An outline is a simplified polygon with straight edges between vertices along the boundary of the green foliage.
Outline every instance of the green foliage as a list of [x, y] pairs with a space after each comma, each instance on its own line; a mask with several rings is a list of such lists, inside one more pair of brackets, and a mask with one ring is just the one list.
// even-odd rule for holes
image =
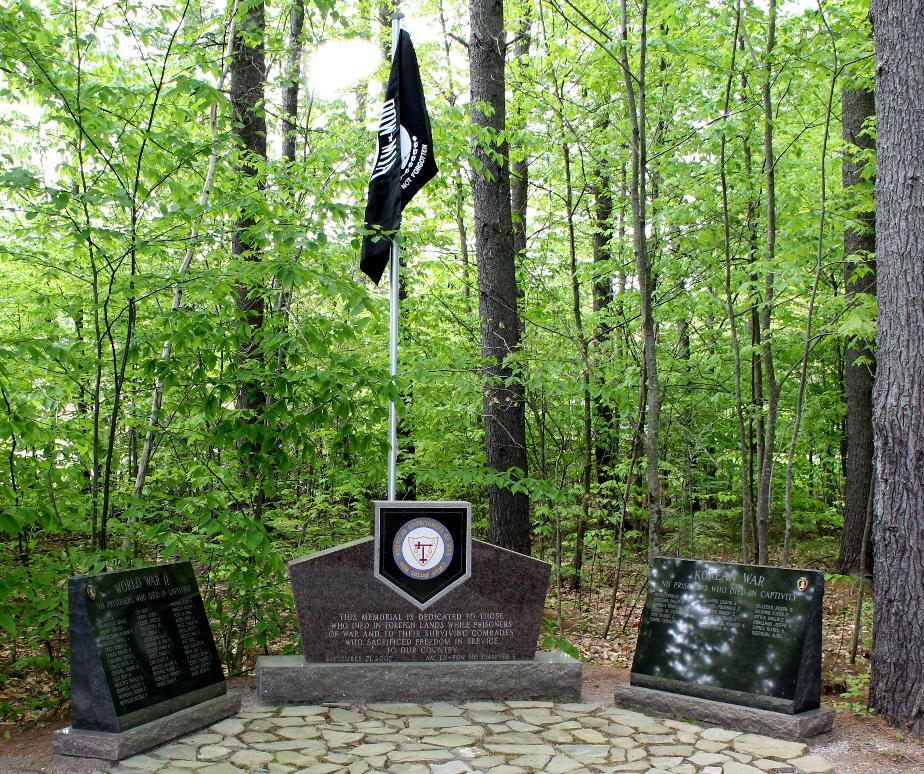
[[543, 638], [541, 642], [541, 647], [546, 650], [559, 650], [578, 660], [582, 660], [581, 654], [575, 646], [565, 637], [552, 635], [548, 635]]
[[543, 617], [540, 636], [540, 644], [541, 648], [548, 651], [559, 650], [578, 660], [584, 660], [577, 647], [570, 642], [558, 629], [558, 622], [552, 618]]
[[[67, 676], [65, 580], [68, 575], [180, 558], [193, 560], [223, 659], [231, 670], [248, 669], [256, 653], [298, 648], [284, 562], [370, 533], [369, 499], [385, 497], [387, 400], [402, 403], [401, 478], [413, 481], [418, 499], [470, 499], [477, 537], [488, 536], [487, 488], [493, 484], [530, 495], [535, 553], [556, 562], [555, 582], [589, 582], [588, 565], [612, 570], [622, 535], [626, 555], [644, 552], [647, 521], [644, 453], [635, 437], [642, 368], [638, 296], [626, 182], [630, 138], [618, 41], [606, 6], [507, 3], [510, 38], [531, 13], [531, 55], [508, 65], [507, 129], [480, 135], [470, 125], [465, 54], [454, 36], [418, 43], [441, 173], [404, 212], [400, 378], [388, 383], [386, 291], [369, 285], [358, 271], [358, 238], [379, 92], [376, 84], [328, 101], [301, 94], [297, 161], [280, 159], [280, 80], [274, 70], [266, 91], [270, 154], [245, 176], [222, 73], [229, 9], [163, 0], [102, 7], [14, 0], [0, 8], [0, 535], [8, 559], [0, 570], [0, 627], [11, 647], [0, 663], [5, 682], [47, 674], [53, 696], [65, 695]], [[732, 344], [727, 310], [720, 158], [724, 137], [729, 219], [729, 286], [741, 349], [744, 422], [749, 434], [764, 410], [749, 401], [751, 356], [762, 354], [747, 330], [769, 272], [775, 276], [773, 354], [780, 379], [780, 440], [791, 433], [818, 237], [824, 108], [834, 64], [832, 41], [817, 9], [779, 18], [773, 94], [779, 217], [775, 264], [766, 262], [759, 67], [740, 49], [731, 72], [732, 11], [728, 5], [666, 5], [650, 9], [648, 28], [649, 250], [656, 277], [654, 301], [662, 392], [661, 478], [665, 504], [662, 545], [671, 553], [734, 558], [740, 553], [741, 475]], [[843, 297], [842, 235], [872, 203], [873, 160], [866, 157], [868, 184], [844, 193], [839, 184], [840, 145], [832, 139], [825, 164], [829, 196], [804, 411], [793, 469], [793, 541], [799, 556], [828, 562], [840, 523], [843, 337], [873, 338], [876, 299]], [[517, 263], [523, 343], [512, 364], [526, 391], [528, 470], [488, 471], [485, 462], [477, 284], [469, 180], [476, 143], [500, 155], [503, 142], [529, 169], [528, 245]], [[840, 0], [823, 8], [842, 64], [837, 87], [872, 83], [869, 34], [863, 4]], [[303, 45], [306, 53], [337, 37], [388, 39], [358, 8], [309, 3]], [[586, 342], [581, 341], [574, 318], [562, 145], [570, 151], [578, 299]], [[425, 0], [420, 21], [466, 36], [466, 7]], [[593, 481], [585, 497], [582, 382], [586, 370], [592, 402]], [[784, 444], [776, 449], [771, 534], [775, 557], [782, 533]], [[285, 50], [288, 6], [269, 6], [265, 48], [276, 57]], [[260, 260], [234, 260], [231, 234], [243, 219]], [[242, 287], [267, 310], [256, 331], [234, 303]], [[760, 6], [743, 4], [743, 23], [758, 49], [766, 20]], [[630, 8], [629, 65], [638, 69], [639, 22]], [[266, 405], [239, 409], [240, 389], [262, 389]], [[583, 519], [586, 562], [580, 577], [572, 566]], [[614, 210], [598, 223], [596, 195], [605, 186]], [[542, 644], [575, 653], [572, 645], [550, 633]], [[150, 464], [135, 490], [149, 435]], [[607, 468], [595, 461], [604, 445], [612, 452]], [[214, 151], [216, 174], [202, 197]], [[16, 718], [23, 708], [7, 704], [3, 717]], [[732, 109], [722, 115], [727, 83]]]
[[837, 711], [848, 711], [858, 715], [870, 716], [875, 714], [875, 710], [869, 707], [868, 698], [870, 678], [870, 669], [859, 673], [847, 675], [845, 679], [848, 689], [839, 695], [846, 701], [833, 703]]

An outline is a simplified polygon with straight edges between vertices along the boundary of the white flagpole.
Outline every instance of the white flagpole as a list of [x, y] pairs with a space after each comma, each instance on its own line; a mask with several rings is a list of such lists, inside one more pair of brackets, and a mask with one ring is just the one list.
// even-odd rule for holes
[[[390, 375], [394, 383], [397, 379], [398, 371], [398, 350], [397, 346], [398, 332], [398, 321], [399, 249], [397, 244], [393, 242], [391, 252], [390, 289], [390, 327], [389, 331], [390, 359]], [[389, 441], [390, 445], [388, 467], [388, 485], [387, 496], [389, 501], [395, 501], [396, 495], [397, 437], [397, 415], [395, 403], [392, 399], [389, 403]]]
[[[398, 368], [398, 313], [399, 291], [400, 249], [393, 239], [391, 247], [389, 342], [390, 360], [390, 375], [393, 383], [397, 382]], [[397, 414], [395, 401], [389, 401], [389, 441], [390, 445], [388, 467], [387, 498], [390, 502], [396, 500], [396, 477], [398, 446], [397, 437]], [[397, 9], [392, 15], [392, 58], [396, 57], [403, 14]]]

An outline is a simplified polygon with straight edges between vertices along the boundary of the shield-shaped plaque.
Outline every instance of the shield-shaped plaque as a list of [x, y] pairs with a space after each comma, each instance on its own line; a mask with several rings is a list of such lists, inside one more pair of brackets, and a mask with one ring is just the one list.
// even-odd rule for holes
[[468, 502], [396, 501], [374, 501], [375, 529], [374, 572], [376, 577], [397, 593], [421, 609], [425, 609], [466, 580], [471, 574], [471, 506]]

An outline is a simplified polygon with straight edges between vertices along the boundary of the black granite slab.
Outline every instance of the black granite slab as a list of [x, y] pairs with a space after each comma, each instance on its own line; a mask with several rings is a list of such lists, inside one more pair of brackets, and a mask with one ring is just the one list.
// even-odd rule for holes
[[534, 659], [550, 570], [549, 564], [479, 541], [471, 540], [471, 576], [423, 610], [374, 575], [374, 539], [368, 538], [288, 563], [306, 662], [343, 663], [528, 660]]
[[821, 620], [824, 583], [819, 571], [667, 558], [654, 559], [630, 679], [631, 684], [791, 714], [820, 707]]
[[222, 669], [191, 564], [182, 562], [68, 579], [72, 691], [72, 728], [98, 731], [121, 732], [226, 693], [226, 686]]

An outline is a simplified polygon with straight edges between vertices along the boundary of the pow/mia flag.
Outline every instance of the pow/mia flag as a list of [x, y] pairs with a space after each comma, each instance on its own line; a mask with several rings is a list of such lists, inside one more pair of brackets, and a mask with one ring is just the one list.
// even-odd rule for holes
[[433, 144], [430, 123], [425, 104], [417, 58], [409, 34], [401, 29], [396, 54], [393, 58], [379, 129], [377, 153], [369, 187], [364, 226], [369, 233], [363, 239], [360, 269], [377, 284], [390, 258], [391, 238], [400, 227], [402, 211], [415, 195], [438, 171], [433, 156]]

